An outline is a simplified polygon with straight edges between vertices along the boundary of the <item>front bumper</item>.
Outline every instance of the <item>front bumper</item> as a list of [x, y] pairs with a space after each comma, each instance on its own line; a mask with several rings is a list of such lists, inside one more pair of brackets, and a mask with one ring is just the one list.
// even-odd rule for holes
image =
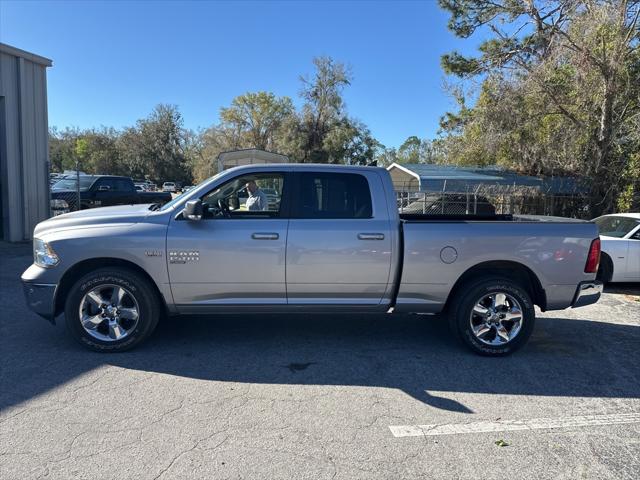
[[27, 304], [31, 310], [52, 323], [55, 324], [55, 296], [57, 285], [53, 284], [42, 284], [23, 281], [23, 288]]
[[578, 286], [574, 299], [571, 305], [574, 308], [580, 307], [596, 303], [599, 299], [603, 291], [603, 283], [599, 281], [589, 281], [585, 282], [581, 282]]

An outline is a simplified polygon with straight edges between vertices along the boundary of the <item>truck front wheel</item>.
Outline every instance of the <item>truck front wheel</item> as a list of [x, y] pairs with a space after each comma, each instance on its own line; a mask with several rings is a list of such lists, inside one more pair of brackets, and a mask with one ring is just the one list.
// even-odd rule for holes
[[133, 271], [118, 267], [99, 269], [83, 276], [70, 288], [65, 305], [65, 319], [67, 330], [74, 339], [89, 349], [106, 352], [124, 351], [133, 347], [151, 334], [157, 325], [160, 315], [160, 311], [155, 292], [144, 277]]
[[449, 322], [454, 334], [476, 353], [488, 356], [502, 356], [512, 353], [520, 348], [527, 342], [534, 328], [535, 318], [534, 307], [528, 292], [515, 282], [505, 278], [494, 277], [478, 279], [460, 287], [451, 303]]

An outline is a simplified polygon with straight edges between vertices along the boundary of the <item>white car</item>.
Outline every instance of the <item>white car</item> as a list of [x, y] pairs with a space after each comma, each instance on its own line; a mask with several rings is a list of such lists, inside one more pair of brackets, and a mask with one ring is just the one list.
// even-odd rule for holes
[[166, 182], [164, 183], [163, 184], [163, 192], [177, 193], [177, 188], [175, 183], [173, 182]]
[[640, 282], [640, 213], [622, 213], [601, 216], [593, 220], [597, 225], [600, 233], [602, 253], [597, 277], [604, 282]]

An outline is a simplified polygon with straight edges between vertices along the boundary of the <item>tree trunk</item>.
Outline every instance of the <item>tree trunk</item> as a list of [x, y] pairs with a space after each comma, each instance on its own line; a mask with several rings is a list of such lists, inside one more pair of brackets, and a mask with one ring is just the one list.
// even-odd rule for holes
[[596, 180], [592, 188], [591, 215], [596, 216], [613, 211], [613, 202], [618, 190], [620, 172], [613, 171], [611, 155], [611, 148], [614, 130], [613, 109], [615, 98], [615, 91], [612, 78], [606, 78], [605, 83], [599, 123], [595, 145], [595, 166], [592, 178]]

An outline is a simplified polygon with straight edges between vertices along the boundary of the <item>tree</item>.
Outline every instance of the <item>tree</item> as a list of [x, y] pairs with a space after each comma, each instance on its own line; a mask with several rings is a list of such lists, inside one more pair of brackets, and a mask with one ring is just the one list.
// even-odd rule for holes
[[54, 127], [49, 130], [49, 156], [51, 164], [51, 170], [55, 172], [60, 172], [75, 168], [75, 143], [76, 139], [79, 135], [79, 130], [68, 128], [62, 131], [60, 131]]
[[104, 127], [100, 129], [93, 129], [81, 130], [68, 128], [62, 131], [52, 128], [49, 133], [50, 157], [52, 171], [76, 170], [76, 161], [80, 161], [80, 169], [88, 173], [101, 174], [99, 173], [122, 174], [122, 168], [116, 144], [119, 133], [111, 128]]
[[312, 79], [303, 76], [299, 78], [303, 84], [300, 95], [305, 102], [301, 113], [301, 129], [305, 137], [305, 141], [302, 161], [327, 163], [332, 155], [325, 150], [325, 140], [330, 131], [339, 124], [344, 121], [343, 117], [344, 103], [342, 96], [343, 88], [351, 84], [351, 75], [349, 69], [342, 63], [334, 61], [331, 57], [314, 57], [313, 62], [316, 71]]
[[592, 179], [592, 194], [598, 200], [591, 204], [592, 214], [614, 209], [614, 201], [629, 180], [619, 173], [629, 169], [631, 155], [639, 146], [634, 120], [640, 112], [639, 92], [640, 88], [639, 28], [640, 2], [635, 0], [440, 0], [441, 6], [451, 14], [449, 27], [459, 37], [468, 38], [481, 27], [493, 35], [479, 46], [479, 56], [465, 57], [455, 52], [442, 57], [444, 71], [465, 80], [480, 76], [485, 79], [475, 108], [468, 108], [462, 103], [459, 114], [446, 115], [442, 123], [443, 129], [454, 137], [448, 144], [449, 153], [468, 157], [476, 144], [476, 154], [481, 160], [516, 164], [529, 173], [579, 173]]
[[239, 143], [263, 150], [271, 150], [276, 147], [278, 134], [283, 124], [294, 112], [293, 103], [289, 97], [277, 97], [271, 92], [260, 91], [255, 93], [249, 92], [234, 98], [230, 107], [220, 108], [221, 128], [237, 135]]
[[136, 126], [125, 129], [119, 140], [118, 145], [122, 158], [124, 167], [132, 177], [143, 178], [148, 177], [157, 181], [170, 180], [191, 183], [191, 174], [185, 151], [185, 132], [181, 115], [176, 106], [159, 104], [148, 117], [137, 121]]
[[356, 120], [343, 117], [340, 121], [336, 122], [326, 134], [323, 145], [323, 150], [327, 155], [327, 159], [329, 163], [344, 163], [350, 165], [366, 165], [371, 163], [380, 145], [372, 136], [369, 130], [363, 123]]
[[404, 163], [420, 163], [420, 156], [421, 152], [422, 142], [417, 136], [409, 136], [398, 149], [398, 156], [400, 160]]

